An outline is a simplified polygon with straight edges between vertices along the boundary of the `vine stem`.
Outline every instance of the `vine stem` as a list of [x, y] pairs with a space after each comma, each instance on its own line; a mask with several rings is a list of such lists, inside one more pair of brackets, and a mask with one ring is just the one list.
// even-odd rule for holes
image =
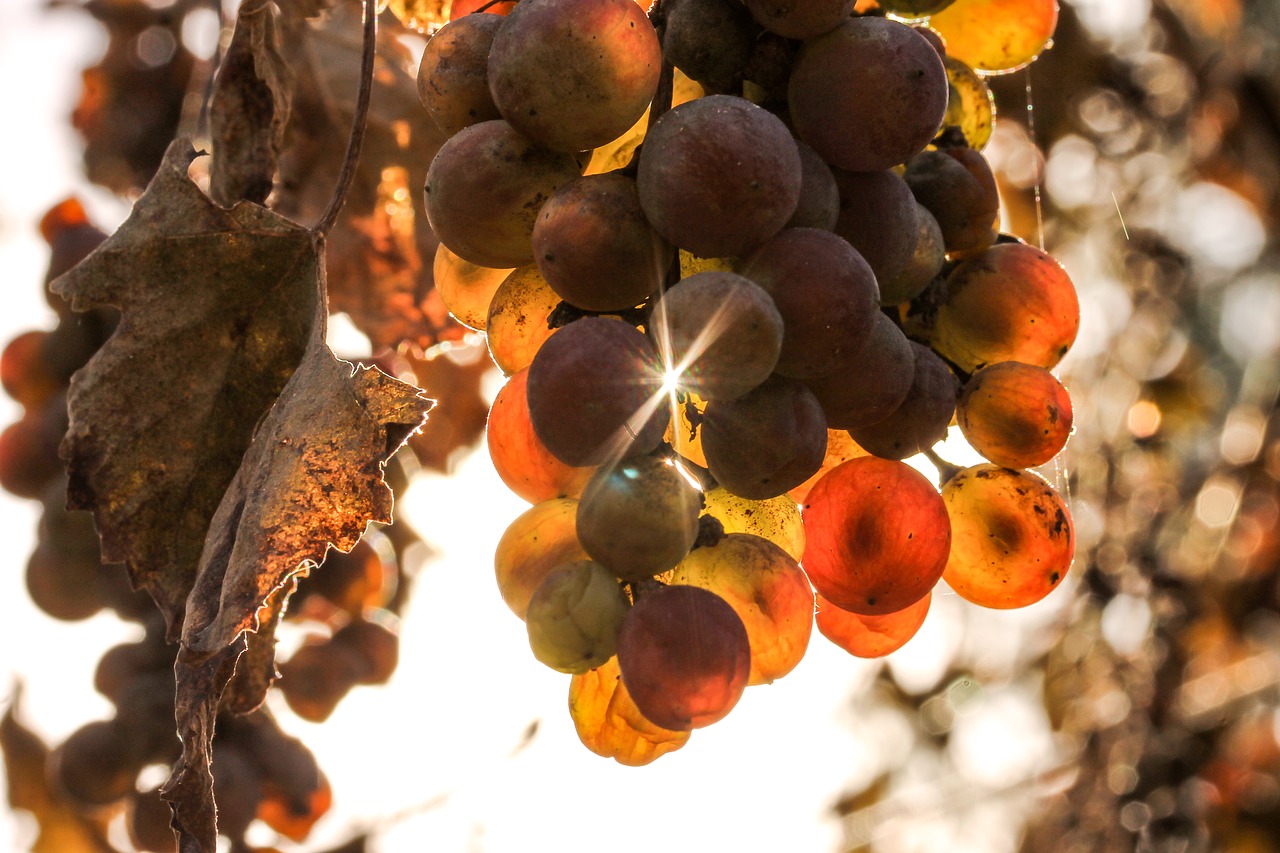
[[346, 151], [333, 195], [326, 210], [310, 231], [318, 237], [326, 236], [335, 223], [353, 184], [365, 133], [372, 88], [372, 74], [376, 51], [377, 19], [376, 0], [365, 0], [360, 84]]

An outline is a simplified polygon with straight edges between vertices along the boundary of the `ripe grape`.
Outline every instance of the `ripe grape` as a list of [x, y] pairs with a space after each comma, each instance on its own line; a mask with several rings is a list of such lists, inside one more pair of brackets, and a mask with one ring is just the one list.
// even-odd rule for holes
[[914, 369], [911, 387], [902, 403], [884, 418], [873, 423], [850, 428], [850, 434], [859, 445], [876, 456], [891, 459], [902, 459], [928, 449], [944, 438], [953, 417], [960, 388], [958, 381], [946, 364], [928, 348], [912, 341], [910, 345], [914, 356]]
[[491, 357], [504, 374], [510, 376], [528, 367], [545, 342], [556, 330], [549, 326], [550, 315], [560, 303], [560, 296], [552, 289], [536, 266], [531, 264], [512, 270], [497, 288], [489, 305], [485, 324], [487, 333], [486, 339]]
[[552, 454], [567, 464], [578, 466], [595, 465], [630, 454], [643, 454], [657, 447], [671, 417], [660, 392], [663, 371], [647, 338], [634, 327], [620, 320], [601, 317], [585, 317], [566, 325], [544, 343], [530, 366], [527, 390], [530, 415], [535, 432]]
[[786, 38], [800, 40], [809, 39], [831, 31], [848, 18], [854, 6], [854, 0], [808, 0], [802, 3], [791, 0], [746, 0], [747, 7], [757, 22], [771, 31]]
[[844, 357], [861, 347], [878, 315], [879, 291], [871, 268], [855, 248], [836, 234], [818, 229], [804, 228], [783, 230], [741, 262], [741, 273], [759, 284], [773, 298], [785, 329], [776, 368], [777, 373], [794, 378], [811, 378], [830, 374]]
[[948, 55], [944, 59], [949, 85], [949, 96], [944, 125], [948, 127], [958, 127], [964, 135], [968, 146], [979, 151], [986, 147], [993, 132], [996, 107], [993, 94], [983, 78], [962, 61]]
[[729, 401], [714, 401], [708, 404], [702, 428], [703, 448], [711, 473], [722, 487], [741, 497], [759, 500], [781, 495], [803, 482], [820, 467], [825, 451], [827, 427], [820, 403], [805, 386], [797, 381], [775, 376], [742, 397]]
[[[814, 485], [828, 472], [839, 465], [852, 459], [869, 455], [866, 450], [857, 445], [847, 431], [840, 429], [829, 429], [827, 447], [822, 464], [818, 471], [806, 481], [788, 492], [789, 498], [798, 503], [803, 504]], [[795, 556], [802, 557], [803, 549], [800, 554]]]
[[981, 250], [992, 244], [996, 236], [995, 226], [999, 208], [999, 196], [994, 176], [984, 157], [972, 148], [948, 148], [922, 152], [909, 160], [903, 177], [917, 201], [935, 215], [948, 253], [967, 253]]
[[490, 304], [501, 283], [513, 270], [509, 268], [490, 268], [474, 264], [462, 258], [442, 243], [437, 247], [433, 265], [433, 278], [435, 287], [445, 306], [457, 321], [470, 328], [485, 332]]
[[749, 677], [751, 656], [746, 628], [731, 606], [713, 593], [691, 585], [663, 586], [640, 597], [629, 612], [618, 637], [618, 662], [624, 684], [641, 713], [650, 721], [666, 729], [684, 731], [709, 725], [724, 717], [740, 699]]
[[712, 93], [729, 93], [739, 87], [759, 29], [746, 9], [736, 0], [678, 0], [668, 5], [662, 44], [664, 58]]
[[114, 719], [87, 723], [75, 731], [52, 755], [51, 774], [59, 789], [74, 801], [89, 806], [105, 806], [116, 802], [134, 790], [137, 776], [148, 756], [140, 753], [138, 742]]
[[947, 278], [945, 302], [940, 306], [931, 341], [933, 349], [964, 371], [971, 372], [980, 367], [1004, 361], [1015, 361], [1052, 369], [1074, 343], [1080, 322], [1079, 304], [1073, 284], [1058, 262], [1045, 252], [1023, 243], [1000, 243], [961, 263]]
[[1047, 463], [1063, 448], [1071, 432], [1073, 420], [1072, 404], [1066, 389], [1050, 372], [1042, 368], [1013, 362], [1003, 362], [991, 365], [975, 373], [964, 388], [956, 409], [957, 421], [966, 439], [977, 451], [994, 464], [1011, 468], [1029, 468]]
[[819, 595], [817, 601], [816, 623], [820, 632], [830, 641], [854, 656], [865, 658], [878, 658], [889, 654], [906, 644], [918, 631], [928, 613], [933, 593], [926, 593], [924, 597], [900, 611], [878, 615], [864, 615], [840, 609]]
[[862, 254], [879, 280], [890, 279], [902, 270], [910, 260], [917, 242], [918, 227], [916, 215], [917, 205], [909, 187], [899, 175], [891, 171], [854, 172], [834, 170], [840, 197], [840, 212], [834, 230]]
[[302, 644], [280, 667], [280, 677], [278, 684], [290, 709], [301, 718], [316, 723], [328, 720], [339, 703], [361, 679], [368, 666], [356, 649], [321, 640]]
[[32, 499], [39, 499], [48, 484], [52, 482], [62, 473], [63, 465], [58, 455], [58, 447], [66, 430], [68, 421], [65, 392], [59, 392], [44, 402], [37, 410], [29, 411], [0, 434], [0, 487], [17, 496]]
[[886, 169], [903, 162], [926, 146], [940, 128], [946, 107], [947, 83], [942, 61], [927, 40], [908, 26], [886, 18], [860, 17], [846, 19], [835, 30], [805, 42], [796, 59], [788, 86], [790, 111], [798, 137], [812, 146], [828, 163], [843, 169], [866, 172]]
[[731, 272], [707, 271], [685, 278], [664, 293], [653, 308], [652, 321], [666, 363], [678, 372], [677, 383], [708, 401], [735, 399], [758, 386], [773, 372], [783, 345], [784, 320], [769, 293], [751, 280]]
[[802, 518], [795, 500], [786, 495], [762, 500], [751, 500], [734, 495], [720, 486], [704, 492], [703, 516], [710, 515], [720, 522], [725, 534], [751, 534], [768, 540], [798, 561], [803, 556], [805, 536]]
[[915, 357], [910, 342], [894, 322], [882, 313], [877, 313], [864, 343], [839, 360], [835, 369], [827, 376], [807, 382], [823, 410], [828, 426], [837, 429], [848, 429], [873, 423], [886, 417], [900, 405], [910, 390], [914, 376]]
[[681, 105], [664, 114], [651, 128], [641, 152], [637, 177], [643, 209], [657, 231], [677, 246], [703, 257], [735, 256], [773, 236], [790, 219], [798, 204], [801, 181], [800, 157], [789, 131], [779, 118], [744, 99], [726, 95], [710, 95]]
[[101, 610], [105, 604], [98, 580], [103, 567], [97, 558], [86, 559], [57, 554], [51, 544], [42, 542], [29, 556], [25, 576], [26, 589], [32, 601], [43, 612], [59, 620], [77, 621], [89, 618]]
[[866, 615], [881, 615], [905, 609], [928, 593], [940, 578], [946, 565], [952, 535], [945, 505], [938, 492], [921, 473], [903, 463], [871, 456], [853, 459], [833, 469], [814, 486], [807, 497], [803, 510], [807, 539], [803, 564], [817, 592], [840, 608]]
[[701, 493], [682, 469], [672, 460], [656, 456], [628, 458], [614, 465], [601, 468], [587, 484], [577, 508], [577, 535], [587, 553], [621, 579], [632, 581], [641, 580], [671, 569], [686, 555], [696, 539], [702, 502]]
[[429, 167], [425, 189], [426, 214], [433, 231], [452, 251], [474, 264], [495, 268], [514, 267], [533, 262], [533, 251], [529, 241], [541, 205], [557, 188], [580, 175], [579, 163], [572, 154], [554, 151], [524, 138], [505, 121], [493, 120], [472, 125], [455, 134], [442, 146]]
[[644, 12], [633, 0], [523, 0], [513, 9], [494, 39], [488, 69], [490, 90], [501, 115], [521, 133], [555, 150], [569, 152], [582, 151], [607, 143], [625, 132], [642, 114], [655, 94], [661, 65], [661, 50], [656, 34]]
[[1058, 0], [955, 0], [949, 6], [931, 17], [930, 24], [946, 41], [949, 55], [959, 59], [978, 71], [1005, 73], [1019, 69], [1033, 61], [1048, 45], [1057, 23]]
[[537, 437], [530, 421], [527, 398], [527, 368], [513, 375], [498, 393], [490, 409], [486, 430], [487, 443], [492, 463], [499, 476], [511, 491], [531, 504], [559, 497], [578, 498], [593, 472], [594, 468], [568, 466], [551, 454]]
[[746, 630], [751, 650], [751, 663], [748, 685], [767, 684], [789, 673], [799, 662], [807, 649], [813, 625], [814, 594], [806, 576], [793, 557], [768, 540], [751, 534], [731, 533], [715, 545], [694, 549], [675, 569], [670, 582], [698, 587], [711, 591], [726, 601], [738, 615]]
[[690, 732], [665, 729], [649, 721], [637, 708], [621, 678], [617, 658], [613, 657], [602, 666], [571, 678], [569, 695], [569, 710], [579, 739], [590, 750], [600, 756], [613, 759], [626, 766], [643, 766], [682, 746], [689, 740]]
[[417, 84], [419, 96], [429, 115], [447, 135], [452, 135], [472, 124], [502, 118], [489, 91], [487, 75], [488, 59], [494, 37], [503, 20], [497, 15], [469, 15], [450, 22], [436, 32], [428, 41], [419, 65]]
[[917, 237], [915, 248], [905, 267], [892, 277], [879, 279], [881, 304], [887, 306], [908, 302], [916, 297], [939, 275], [946, 263], [946, 250], [942, 233], [937, 221], [929, 210], [916, 204]]
[[383, 610], [379, 622], [371, 618], [358, 618], [349, 622], [334, 633], [328, 645], [332, 648], [339, 648], [353, 652], [360, 661], [362, 666], [357, 677], [357, 683], [367, 685], [384, 684], [390, 680], [398, 664], [399, 644], [398, 634], [384, 622], [391, 616]]
[[1069, 512], [1061, 497], [1041, 478], [1030, 472], [980, 464], [962, 471], [945, 484], [942, 494], [950, 520], [953, 540], [943, 579], [961, 596], [973, 603], [992, 608], [1019, 608], [1040, 600], [1058, 585], [1070, 567], [1074, 553], [1074, 534]]
[[785, 228], [816, 228], [828, 231], [834, 231], [840, 212], [840, 196], [835, 177], [831, 169], [812, 147], [802, 142], [796, 142], [801, 164], [801, 185], [799, 199], [796, 209], [786, 224]]
[[496, 547], [494, 559], [497, 583], [502, 599], [516, 615], [524, 619], [532, 595], [545, 576], [553, 569], [566, 563], [590, 558], [579, 542], [576, 533], [576, 520], [578, 501], [566, 498], [547, 500], [530, 508], [509, 525]]
[[579, 674], [601, 665], [614, 656], [618, 630], [631, 605], [616, 578], [605, 567], [590, 561], [578, 561], [559, 566], [546, 575], [532, 595], [526, 615], [529, 642], [535, 657], [541, 662], [560, 672]]
[[535, 261], [550, 287], [564, 300], [586, 311], [616, 311], [634, 307], [656, 291], [671, 263], [673, 251], [654, 230], [644, 216], [634, 179], [615, 173], [581, 177], [562, 186], [542, 207], [531, 235]]
[[8, 343], [0, 354], [0, 384], [10, 397], [28, 409], [37, 408], [60, 390], [65, 384], [64, 380], [55, 374], [45, 360], [46, 342], [50, 336], [46, 331], [28, 331], [17, 336]]

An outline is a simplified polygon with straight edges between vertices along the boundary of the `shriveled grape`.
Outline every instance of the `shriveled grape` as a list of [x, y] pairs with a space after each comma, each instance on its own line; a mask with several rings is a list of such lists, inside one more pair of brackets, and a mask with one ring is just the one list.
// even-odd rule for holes
[[690, 737], [689, 732], [666, 729], [651, 722], [639, 711], [626, 688], [615, 656], [603, 665], [588, 672], [574, 676], [570, 683], [569, 709], [579, 740], [593, 752], [627, 766], [643, 766], [684, 745]]
[[526, 620], [530, 645], [535, 657], [541, 662], [558, 671], [579, 674], [601, 665], [614, 656], [618, 631], [630, 605], [615, 577], [605, 567], [590, 561], [578, 561], [555, 568], [543, 578], [530, 600]]

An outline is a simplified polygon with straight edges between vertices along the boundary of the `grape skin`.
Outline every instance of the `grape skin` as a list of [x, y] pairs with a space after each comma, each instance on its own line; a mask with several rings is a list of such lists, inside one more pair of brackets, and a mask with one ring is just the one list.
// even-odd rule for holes
[[863, 615], [840, 609], [819, 595], [817, 602], [816, 624], [821, 634], [833, 643], [856, 657], [869, 658], [883, 657], [902, 647], [916, 634], [926, 618], [933, 593], [927, 593], [923, 598], [901, 610], [881, 615]]

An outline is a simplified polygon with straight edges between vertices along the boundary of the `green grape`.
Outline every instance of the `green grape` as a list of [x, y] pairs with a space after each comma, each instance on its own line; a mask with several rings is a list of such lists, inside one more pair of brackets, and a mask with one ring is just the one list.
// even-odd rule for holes
[[539, 661], [560, 672], [580, 674], [606, 663], [615, 653], [618, 632], [630, 604], [616, 578], [606, 568], [592, 561], [578, 561], [557, 567], [545, 576], [530, 600], [526, 620], [530, 645], [535, 656]]

